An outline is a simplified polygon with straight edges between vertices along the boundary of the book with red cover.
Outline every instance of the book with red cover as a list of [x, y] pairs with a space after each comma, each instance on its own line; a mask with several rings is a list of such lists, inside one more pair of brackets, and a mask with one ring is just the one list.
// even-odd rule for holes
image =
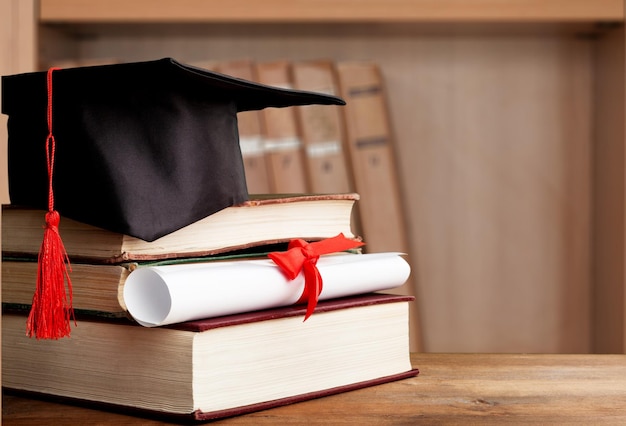
[[408, 334], [408, 307], [412, 297], [374, 293], [320, 302], [314, 315], [302, 322], [306, 306], [299, 305], [197, 321], [165, 327], [147, 328], [129, 323], [79, 320], [70, 338], [55, 341], [30, 339], [24, 333], [24, 319], [22, 315], [4, 314], [2, 324], [2, 372], [4, 388], [108, 408], [168, 417], [182, 417], [201, 421], [233, 416], [383, 383], [417, 375], [419, 371], [410, 365]]

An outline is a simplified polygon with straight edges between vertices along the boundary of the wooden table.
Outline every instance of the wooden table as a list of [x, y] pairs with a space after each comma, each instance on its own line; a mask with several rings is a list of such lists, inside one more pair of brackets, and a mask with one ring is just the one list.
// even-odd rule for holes
[[[420, 376], [410, 379], [219, 421], [212, 424], [273, 424], [358, 424], [395, 425], [457, 423], [499, 424], [504, 423], [533, 423], [626, 424], [626, 355], [498, 355], [476, 354], [412, 354], [412, 364], [420, 369]], [[128, 416], [85, 408], [3, 395], [3, 425], [82, 425], [150, 425], [169, 424], [162, 421]]]

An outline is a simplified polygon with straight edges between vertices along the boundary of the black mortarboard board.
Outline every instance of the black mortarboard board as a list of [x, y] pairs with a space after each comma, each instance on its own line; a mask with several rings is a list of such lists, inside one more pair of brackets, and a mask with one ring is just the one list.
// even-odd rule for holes
[[[52, 72], [52, 120], [56, 145], [53, 180], [55, 209], [63, 216], [106, 229], [151, 241], [212, 214], [226, 207], [244, 202], [248, 198], [238, 136], [236, 113], [240, 111], [311, 104], [345, 104], [340, 98], [322, 94], [271, 87], [182, 64], [170, 58], [153, 61], [63, 69]], [[36, 72], [2, 77], [2, 112], [8, 115], [8, 144], [9, 188], [11, 204], [48, 209], [48, 174], [45, 145], [48, 133], [47, 116], [47, 72]]]

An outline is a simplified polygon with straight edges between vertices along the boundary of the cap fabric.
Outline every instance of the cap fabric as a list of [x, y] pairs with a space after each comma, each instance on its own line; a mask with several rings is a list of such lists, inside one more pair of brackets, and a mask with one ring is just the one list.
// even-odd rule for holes
[[[56, 145], [53, 180], [55, 209], [63, 216], [106, 229], [151, 241], [230, 206], [244, 202], [248, 197], [237, 129], [237, 112], [274, 107], [314, 104], [345, 104], [340, 98], [329, 95], [270, 87], [183, 64], [168, 57], [161, 60], [57, 70], [52, 75], [52, 120]], [[12, 204], [48, 209], [48, 174], [45, 144], [48, 133], [47, 118], [47, 72], [37, 72], [2, 77], [2, 112], [8, 115], [8, 145], [9, 191]]]

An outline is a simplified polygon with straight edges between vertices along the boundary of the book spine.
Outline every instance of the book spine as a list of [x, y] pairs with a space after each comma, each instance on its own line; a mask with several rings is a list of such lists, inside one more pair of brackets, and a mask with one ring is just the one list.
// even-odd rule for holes
[[[402, 198], [398, 180], [393, 139], [384, 84], [380, 69], [376, 63], [339, 61], [336, 66], [341, 95], [347, 103], [344, 109], [349, 155], [352, 168], [355, 189], [361, 197], [357, 207], [360, 230], [366, 243], [365, 252], [401, 251], [405, 253], [409, 252]], [[411, 313], [411, 350], [419, 350], [420, 331], [417, 308], [414, 304]], [[410, 280], [397, 291], [402, 294], [415, 295], [415, 284]]]
[[[238, 125], [240, 145], [244, 164], [248, 192], [252, 194], [266, 194], [271, 192], [271, 185], [267, 163], [261, 127], [261, 113], [258, 111], [245, 111], [238, 113]], [[252, 60], [240, 60], [236, 61], [229, 61], [219, 62], [216, 66], [216, 71], [234, 77], [256, 82], [255, 67]]]
[[[130, 273], [129, 269], [123, 266], [115, 265], [89, 264], [73, 262], [71, 274], [73, 289], [73, 306], [75, 311], [83, 313], [89, 312], [95, 315], [110, 316], [126, 316], [126, 309], [121, 292], [125, 280]], [[13, 260], [2, 258], [2, 303], [17, 306], [30, 306], [35, 289], [38, 267], [36, 259], [26, 260]]]
[[373, 63], [363, 62], [338, 62], [337, 68], [341, 89], [341, 94], [348, 104], [344, 108], [348, 142], [348, 150], [351, 160], [356, 190], [361, 196], [358, 206], [368, 251], [407, 251], [407, 242], [401, 195], [399, 186], [391, 128], [389, 121], [386, 98], [381, 75], [377, 65]]
[[[272, 193], [303, 193], [310, 192], [307, 178], [306, 165], [295, 108], [267, 108], [261, 111], [261, 118], [264, 140], [264, 147], [268, 164]], [[293, 86], [291, 76], [291, 67], [289, 61], [278, 61], [274, 62], [256, 62], [256, 76], [258, 82], [272, 86], [289, 88]]]
[[[347, 163], [348, 159], [345, 150], [345, 132], [341, 107], [333, 106], [311, 105], [296, 108], [301, 127], [301, 134], [308, 168], [308, 177], [311, 187], [311, 191], [315, 193], [339, 193], [352, 191], [353, 187]], [[295, 89], [338, 95], [338, 85], [332, 61], [319, 60], [294, 62], [292, 66], [294, 86]]]

